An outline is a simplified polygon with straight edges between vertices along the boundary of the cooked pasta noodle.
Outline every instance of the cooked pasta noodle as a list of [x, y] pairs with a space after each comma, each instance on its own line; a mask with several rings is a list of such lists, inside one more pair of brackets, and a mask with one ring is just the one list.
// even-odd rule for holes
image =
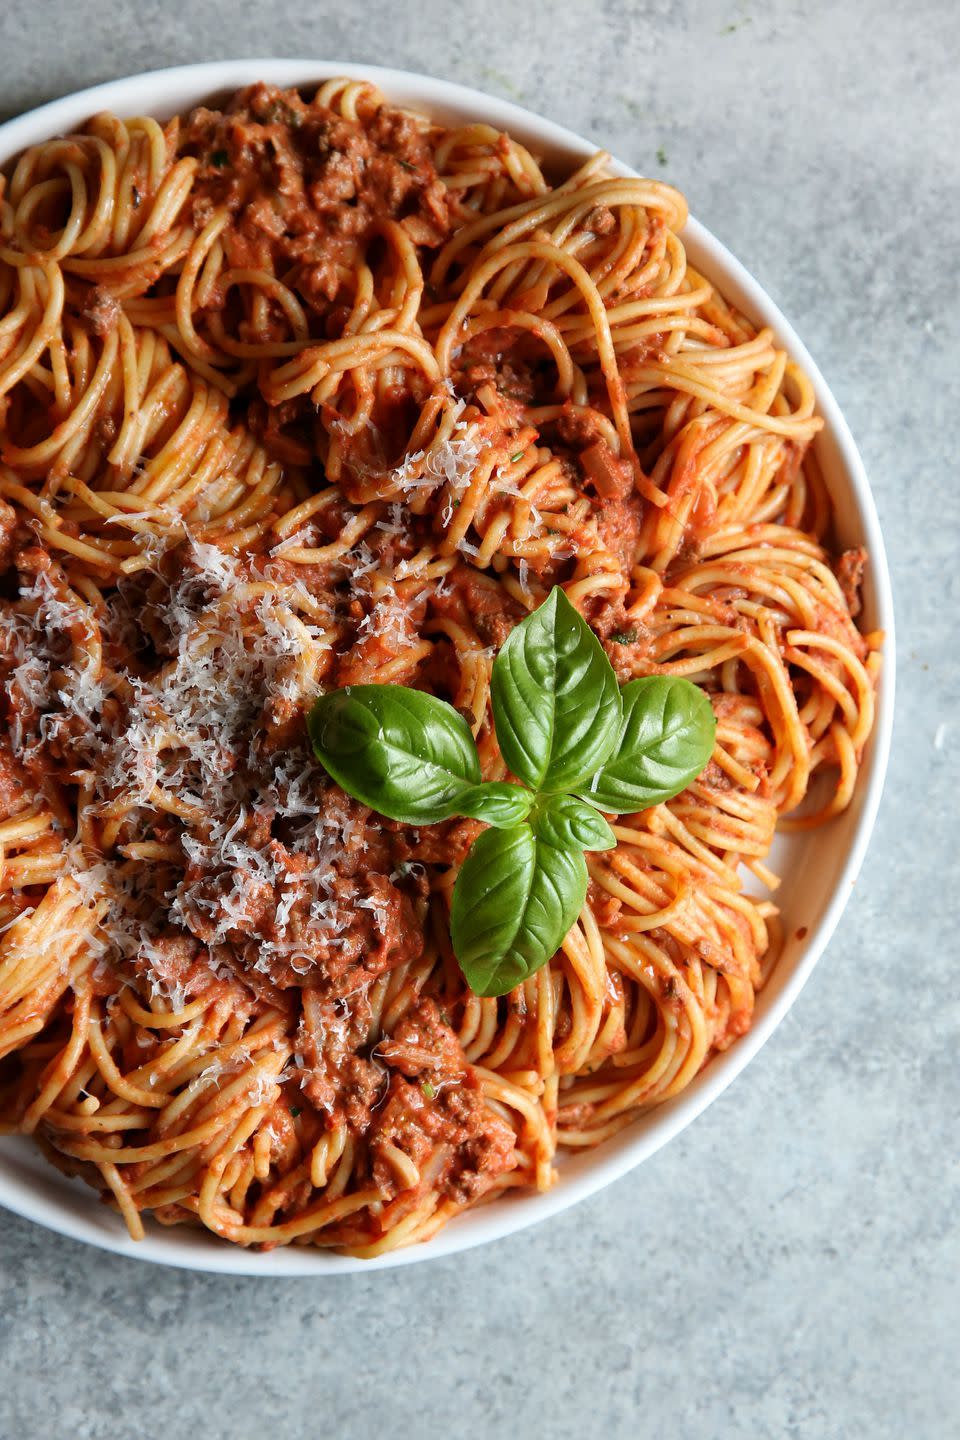
[[[482, 122], [451, 129], [390, 107], [370, 84], [338, 79], [309, 96], [257, 86], [178, 121], [97, 116], [81, 132], [28, 149], [0, 183], [0, 644], [7, 737], [0, 745], [0, 1107], [4, 1128], [34, 1135], [55, 1164], [92, 1182], [139, 1237], [147, 1211], [162, 1223], [194, 1222], [239, 1245], [323, 1244], [367, 1256], [428, 1238], [460, 1210], [509, 1190], [551, 1185], [557, 1149], [593, 1146], [684, 1086], [750, 1026], [755, 996], [777, 955], [776, 878], [764, 863], [777, 825], [825, 822], [848, 805], [872, 722], [879, 640], [855, 627], [862, 554], [830, 555], [830, 505], [810, 444], [820, 426], [810, 383], [766, 328], [757, 331], [686, 261], [683, 196], [662, 182], [612, 176], [600, 154], [565, 176], [546, 175], [523, 145]], [[600, 637], [619, 676], [684, 675], [706, 689], [718, 719], [710, 766], [675, 800], [614, 821], [617, 849], [590, 857], [589, 900], [553, 961], [502, 1000], [469, 991], [450, 950], [451, 884], [479, 825], [464, 819], [418, 830], [373, 816], [334, 787], [308, 751], [303, 712], [319, 689], [368, 681], [418, 686], [449, 699], [470, 720], [486, 780], [505, 778], [488, 704], [492, 658], [511, 630], [558, 583]]]

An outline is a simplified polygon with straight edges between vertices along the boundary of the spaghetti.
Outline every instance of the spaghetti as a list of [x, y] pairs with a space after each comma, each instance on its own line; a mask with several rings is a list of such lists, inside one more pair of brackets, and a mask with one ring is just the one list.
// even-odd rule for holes
[[[92, 1182], [140, 1236], [146, 1211], [164, 1223], [193, 1222], [239, 1245], [323, 1244], [368, 1256], [431, 1236], [461, 1209], [512, 1189], [550, 1186], [557, 1149], [593, 1146], [688, 1084], [711, 1056], [743, 1034], [776, 951], [776, 906], [744, 889], [744, 874], [775, 890], [765, 859], [779, 818], [801, 806], [815, 776], [832, 776], [825, 799], [784, 823], [813, 826], [848, 805], [872, 719], [878, 641], [854, 626], [862, 554], [828, 555], [829, 502], [809, 445], [819, 426], [807, 377], [689, 266], [679, 236], [686, 202], [664, 183], [610, 176], [603, 154], [556, 181], [512, 138], [480, 123], [450, 129], [390, 107], [370, 84], [333, 80], [310, 99], [260, 85], [170, 124], [99, 115], [81, 132], [27, 150], [0, 184], [0, 647], [7, 737], [0, 745], [0, 1116], [5, 1129], [33, 1135], [55, 1164]], [[375, 817], [337, 790], [308, 752], [303, 713], [320, 688], [371, 681], [420, 686], [454, 703], [472, 724], [486, 780], [505, 778], [488, 708], [491, 660], [511, 629], [559, 583], [602, 640], [619, 676], [684, 674], [706, 689], [718, 718], [716, 749], [707, 771], [674, 801], [614, 822], [618, 848], [592, 858], [589, 900], [554, 960], [501, 1001], [471, 994], [451, 953], [447, 909], [458, 865], [481, 827], [464, 819], [418, 830]]]

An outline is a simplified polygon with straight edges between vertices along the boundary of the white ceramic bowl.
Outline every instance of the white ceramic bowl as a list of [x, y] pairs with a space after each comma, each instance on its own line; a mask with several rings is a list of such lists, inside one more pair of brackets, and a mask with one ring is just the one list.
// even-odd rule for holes
[[[862, 863], [878, 807], [891, 737], [894, 687], [894, 639], [891, 589], [884, 547], [868, 482], [856, 446], [835, 400], [797, 334], [759, 285], [717, 240], [691, 218], [682, 236], [693, 263], [756, 323], [768, 325], [812, 379], [825, 426], [815, 446], [835, 507], [837, 532], [844, 545], [865, 544], [870, 556], [864, 595], [864, 625], [887, 631], [876, 723], [852, 805], [842, 817], [817, 832], [777, 840], [773, 860], [784, 881], [777, 897], [784, 911], [787, 946], [758, 1002], [753, 1029], [727, 1052], [715, 1058], [679, 1097], [653, 1110], [597, 1150], [560, 1158], [558, 1183], [547, 1193], [509, 1196], [460, 1217], [427, 1244], [364, 1261], [297, 1247], [261, 1254], [238, 1249], [204, 1234], [149, 1223], [144, 1241], [131, 1242], [120, 1219], [102, 1205], [92, 1190], [59, 1176], [24, 1139], [0, 1139], [0, 1205], [63, 1234], [138, 1259], [213, 1272], [267, 1276], [322, 1275], [408, 1264], [449, 1254], [501, 1237], [563, 1210], [634, 1168], [691, 1122], [745, 1067], [787, 1013], [834, 931]], [[341, 74], [372, 79], [391, 100], [457, 123], [480, 119], [507, 130], [538, 153], [556, 161], [580, 160], [598, 148], [587, 140], [520, 107], [455, 84], [395, 70], [336, 62], [267, 59], [206, 63], [143, 74], [83, 90], [0, 126], [0, 165], [29, 145], [73, 129], [99, 110], [166, 117], [257, 80], [283, 85], [308, 84]], [[627, 166], [615, 165], [620, 174], [635, 174]]]

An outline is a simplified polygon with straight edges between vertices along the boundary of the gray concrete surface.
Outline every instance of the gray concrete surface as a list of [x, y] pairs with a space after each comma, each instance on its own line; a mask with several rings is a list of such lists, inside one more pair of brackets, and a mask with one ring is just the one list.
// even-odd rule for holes
[[0, 1440], [312, 1436], [618, 1437], [933, 1440], [958, 1434], [957, 942], [960, 538], [956, 440], [960, 363], [957, 256], [960, 251], [960, 30], [955, 1], [718, 0], [582, 3], [327, 4], [13, 0], [0, 11], [0, 112], [10, 113], [103, 78], [188, 60], [257, 54], [338, 56], [425, 70], [517, 99], [582, 131], [644, 169], [659, 168], [687, 190], [694, 212], [731, 246], [798, 324], [846, 410], [872, 476], [893, 562], [901, 631], [899, 718], [890, 781], [868, 865], [829, 953], [776, 1038], [709, 1113], [641, 1170], [574, 1211], [513, 1239], [453, 1260], [328, 1283], [244, 1281], [185, 1275], [110, 1258], [0, 1214]]

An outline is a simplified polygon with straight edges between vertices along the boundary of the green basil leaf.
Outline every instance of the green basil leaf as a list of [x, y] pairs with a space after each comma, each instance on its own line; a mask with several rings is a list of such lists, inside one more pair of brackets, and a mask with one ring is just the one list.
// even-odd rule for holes
[[494, 718], [500, 750], [511, 772], [532, 788], [549, 792], [569, 790], [583, 783], [612, 754], [621, 719], [621, 700], [615, 674], [601, 644], [559, 587], [555, 587], [548, 599], [512, 631], [493, 663], [491, 687]]
[[615, 751], [582, 794], [590, 803], [607, 812], [628, 814], [666, 801], [684, 789], [703, 770], [712, 753], [717, 723], [708, 698], [700, 688], [681, 677], [657, 676], [633, 680], [623, 687], [623, 722]]
[[489, 782], [469, 788], [457, 801], [457, 813], [482, 821], [499, 828], [510, 828], [523, 822], [527, 817], [535, 798], [533, 792], [521, 786], [506, 782]]
[[335, 781], [353, 797], [391, 819], [412, 824], [435, 823], [459, 812], [460, 802], [481, 780], [479, 756], [468, 724], [450, 704], [424, 692], [396, 685], [347, 686], [319, 697], [308, 714], [308, 729], [316, 756]]
[[557, 951], [584, 904], [587, 885], [587, 868], [582, 852], [560, 850], [541, 841], [527, 824], [505, 830], [489, 829], [478, 837], [460, 870], [454, 888], [451, 911], [451, 934], [454, 951], [467, 981], [477, 996], [505, 995], [548, 961]]
[[608, 822], [590, 805], [570, 794], [548, 796], [538, 804], [530, 821], [537, 836], [547, 844], [562, 849], [572, 850], [600, 851], [616, 847], [616, 838]]

